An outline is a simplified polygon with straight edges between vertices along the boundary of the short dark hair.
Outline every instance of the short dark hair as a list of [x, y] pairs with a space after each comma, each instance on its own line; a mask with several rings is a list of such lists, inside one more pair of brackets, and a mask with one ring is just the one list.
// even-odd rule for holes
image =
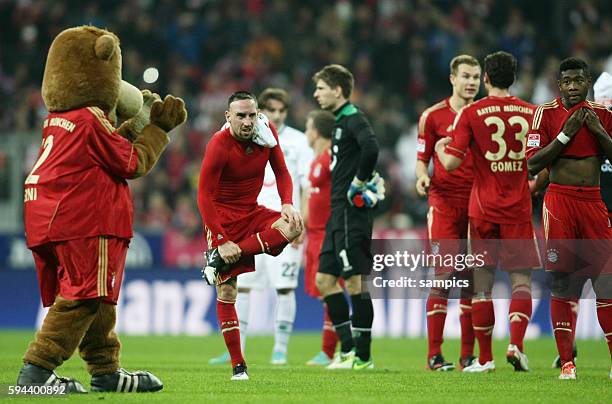
[[579, 58], [573, 57], [569, 57], [560, 62], [559, 68], [559, 77], [564, 71], [571, 70], [575, 70], [582, 69], [587, 77], [590, 78], [591, 76], [589, 68], [587, 63], [583, 60]]
[[332, 88], [339, 86], [341, 87], [344, 98], [348, 99], [350, 96], [354, 87], [354, 75], [345, 67], [338, 64], [329, 64], [313, 75], [313, 80], [315, 83], [320, 80], [324, 81], [328, 85]]
[[237, 100], [241, 100], [250, 99], [254, 100], [257, 105], [257, 99], [254, 94], [251, 93], [247, 91], [237, 91], [230, 95], [230, 96], [228, 100], [228, 108], [231, 103]]
[[454, 57], [450, 63], [450, 68], [451, 74], [456, 75], [458, 68], [461, 64], [465, 64], [471, 66], [476, 66], [481, 67], [477, 59], [470, 55], [463, 54]]
[[499, 52], [492, 53], [486, 56], [484, 60], [484, 70], [487, 75], [492, 86], [503, 89], [508, 88], [514, 83], [517, 69], [517, 60], [512, 54], [502, 51], [497, 51]]
[[307, 115], [307, 119], [312, 120], [312, 124], [322, 138], [331, 139], [332, 134], [335, 123], [335, 118], [334, 114], [329, 111], [325, 110], [313, 110]]
[[281, 102], [285, 108], [288, 108], [290, 103], [290, 99], [289, 95], [286, 90], [279, 88], [267, 88], [258, 96], [258, 104], [264, 108], [266, 108], [267, 104], [269, 100], [275, 100]]

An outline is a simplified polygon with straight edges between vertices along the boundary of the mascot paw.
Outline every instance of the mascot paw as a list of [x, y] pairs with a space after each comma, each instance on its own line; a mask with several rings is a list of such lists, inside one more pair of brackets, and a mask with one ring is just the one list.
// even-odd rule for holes
[[141, 371], [129, 372], [121, 368], [114, 373], [103, 375], [93, 376], [91, 380], [91, 390], [95, 392], [153, 392], [161, 390], [163, 386], [162, 382], [154, 375], [147, 371]]
[[138, 113], [132, 118], [128, 121], [131, 128], [136, 134], [140, 134], [146, 125], [147, 126], [150, 122], [150, 114], [152, 105], [156, 101], [160, 101], [161, 99], [159, 95], [148, 90], [143, 90], [142, 93], [143, 103], [142, 107]]
[[46, 369], [30, 363], [26, 363], [20, 371], [17, 382], [17, 385], [23, 386], [36, 385], [41, 385], [63, 387], [65, 393], [87, 393], [87, 391], [81, 383], [74, 379], [59, 376], [54, 371]]
[[155, 125], [167, 132], [170, 131], [184, 122], [187, 118], [187, 113], [184, 102], [181, 98], [178, 98], [168, 94], [163, 101], [155, 101], [151, 107], [150, 116], [150, 123]]

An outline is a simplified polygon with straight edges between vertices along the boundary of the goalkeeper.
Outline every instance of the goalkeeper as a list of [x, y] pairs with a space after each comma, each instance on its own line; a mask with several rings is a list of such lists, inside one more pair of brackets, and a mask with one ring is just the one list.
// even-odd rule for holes
[[[314, 97], [322, 108], [333, 112], [336, 120], [332, 134], [331, 171], [331, 215], [325, 230], [325, 237], [320, 254], [319, 270], [316, 277], [317, 286], [327, 305], [329, 315], [341, 343], [341, 351], [327, 368], [332, 369], [351, 369], [358, 370], [374, 368], [370, 353], [371, 341], [371, 329], [374, 315], [371, 297], [362, 281], [362, 275], [368, 275], [372, 268], [371, 240], [373, 219], [372, 212], [378, 201], [384, 199], [384, 181], [373, 171], [377, 160], [379, 148], [376, 137], [366, 117], [349, 100], [354, 84], [353, 74], [341, 65], [328, 65], [314, 75], [313, 80], [316, 87]], [[349, 318], [349, 304], [338, 282], [340, 277], [345, 278], [345, 286], [350, 296], [353, 313]]]

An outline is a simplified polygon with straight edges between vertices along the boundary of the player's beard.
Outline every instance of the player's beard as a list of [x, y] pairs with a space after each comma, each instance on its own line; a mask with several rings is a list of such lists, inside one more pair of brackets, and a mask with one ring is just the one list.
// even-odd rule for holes
[[240, 140], [247, 141], [245, 140], [250, 140], [253, 136], [255, 132], [255, 127], [253, 126], [250, 131], [244, 131], [241, 126], [241, 128], [237, 131], [236, 132], [236, 137]]

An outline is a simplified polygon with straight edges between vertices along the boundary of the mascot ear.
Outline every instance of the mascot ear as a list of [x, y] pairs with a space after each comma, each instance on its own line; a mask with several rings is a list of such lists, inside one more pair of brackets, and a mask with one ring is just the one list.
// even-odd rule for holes
[[102, 60], [109, 61], [112, 57], [115, 51], [116, 47], [116, 41], [114, 37], [110, 35], [106, 34], [97, 38], [95, 44], [95, 53], [98, 58]]

